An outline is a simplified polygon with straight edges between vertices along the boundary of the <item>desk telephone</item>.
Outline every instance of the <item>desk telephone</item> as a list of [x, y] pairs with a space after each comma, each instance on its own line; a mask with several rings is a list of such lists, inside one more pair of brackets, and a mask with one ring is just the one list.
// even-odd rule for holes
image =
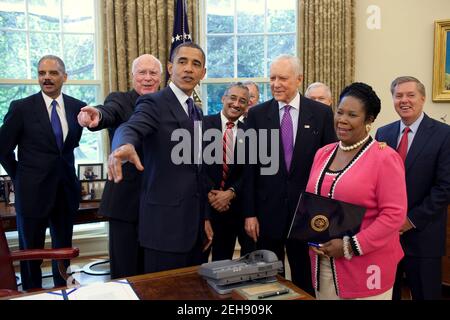
[[272, 251], [266, 250], [257, 250], [235, 260], [223, 260], [206, 263], [201, 265], [198, 272], [206, 279], [209, 285], [215, 289], [218, 293], [223, 294], [229, 293], [234, 289], [248, 284], [255, 281], [262, 282], [267, 282], [276, 281], [275, 277], [278, 273], [283, 271], [283, 264]]

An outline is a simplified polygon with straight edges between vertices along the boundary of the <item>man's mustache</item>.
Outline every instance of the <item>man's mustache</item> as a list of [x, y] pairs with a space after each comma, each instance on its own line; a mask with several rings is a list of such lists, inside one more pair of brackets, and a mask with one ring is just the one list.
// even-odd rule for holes
[[55, 84], [51, 81], [45, 81], [44, 80], [43, 85], [53, 85]]

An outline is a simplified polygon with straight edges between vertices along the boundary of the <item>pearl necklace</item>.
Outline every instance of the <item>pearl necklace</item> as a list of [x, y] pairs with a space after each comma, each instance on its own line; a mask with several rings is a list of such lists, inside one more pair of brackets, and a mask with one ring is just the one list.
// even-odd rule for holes
[[359, 141], [352, 145], [348, 146], [343, 146], [342, 141], [339, 141], [339, 148], [344, 151], [346, 152], [351, 151], [357, 148], [363, 144], [369, 139], [370, 135], [367, 135], [365, 138]]

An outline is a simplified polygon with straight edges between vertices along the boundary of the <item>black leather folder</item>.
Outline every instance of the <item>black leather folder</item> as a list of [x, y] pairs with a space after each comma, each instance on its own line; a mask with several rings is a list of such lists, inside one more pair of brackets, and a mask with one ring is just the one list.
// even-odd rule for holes
[[321, 243], [337, 238], [341, 238], [346, 235], [352, 236], [359, 231], [366, 209], [360, 206], [317, 195], [309, 192], [303, 192], [300, 196], [295, 214], [292, 221], [290, 229], [288, 234], [288, 238], [298, 240]]

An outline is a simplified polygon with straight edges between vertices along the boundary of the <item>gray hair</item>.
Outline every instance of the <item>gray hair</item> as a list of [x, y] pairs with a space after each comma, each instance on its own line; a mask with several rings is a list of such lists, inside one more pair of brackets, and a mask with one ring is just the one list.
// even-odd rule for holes
[[163, 68], [161, 63], [159, 59], [158, 59], [154, 56], [150, 54], [144, 54], [134, 59], [134, 60], [132, 64], [132, 74], [135, 74], [137, 66], [140, 61], [143, 57], [147, 57], [152, 59], [157, 62], [157, 63], [159, 66], [160, 72], [162, 76], [163, 70]]
[[420, 82], [417, 78], [410, 76], [403, 76], [395, 78], [391, 84], [390, 91], [391, 89], [391, 94], [394, 95], [395, 88], [399, 85], [403, 83], [411, 82], [415, 82], [418, 90], [421, 95], [425, 97], [426, 95], [426, 90], [424, 84]]
[[327, 98], [331, 99], [332, 97], [331, 91], [329, 87], [325, 84], [321, 82], [315, 82], [311, 84], [310, 84], [306, 90], [305, 92], [305, 96], [308, 97], [309, 95], [309, 91], [317, 88], [321, 88], [321, 87], [325, 89], [325, 92], [327, 96]]
[[43, 60], [52, 60], [56, 61], [59, 66], [64, 74], [66, 73], [66, 68], [64, 63], [62, 59], [57, 56], [53, 55], [46, 55], [42, 57], [41, 57], [39, 61], [38, 62], [38, 69]]
[[249, 81], [245, 81], [241, 83], [245, 86], [248, 86], [253, 85], [256, 89], [258, 93], [259, 94], [260, 94], [260, 90], [258, 84], [253, 81], [247, 80]]
[[298, 58], [294, 56], [286, 54], [281, 54], [283, 55], [280, 55], [273, 60], [272, 63], [273, 64], [279, 61], [284, 60], [289, 61], [289, 62], [291, 65], [296, 76], [300, 76], [303, 75], [303, 68]]

